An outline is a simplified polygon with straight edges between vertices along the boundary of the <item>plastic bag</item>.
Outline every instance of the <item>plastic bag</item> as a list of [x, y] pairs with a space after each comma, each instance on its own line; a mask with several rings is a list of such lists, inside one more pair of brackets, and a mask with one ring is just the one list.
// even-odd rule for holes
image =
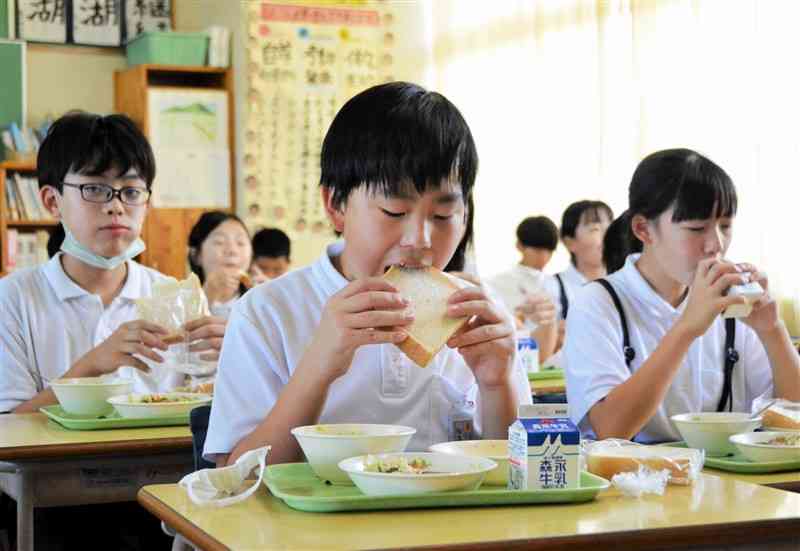
[[[704, 464], [705, 454], [703, 450], [653, 445], [645, 445], [621, 439], [607, 439], [599, 441], [586, 441], [582, 443], [582, 453], [585, 457], [587, 470], [610, 481], [618, 473], [639, 473], [642, 466], [651, 473], [667, 470], [669, 484], [690, 485], [696, 480]], [[647, 482], [647, 478], [641, 478], [643, 483]]]
[[173, 278], [169, 278], [165, 281], [154, 284], [151, 297], [134, 300], [140, 319], [160, 325], [169, 331], [170, 335], [163, 340], [168, 343], [179, 342], [184, 339], [183, 326], [189, 322], [209, 315], [209, 309], [208, 302], [197, 275], [192, 273], [186, 279], [179, 281]]
[[[245, 452], [234, 464], [227, 467], [204, 469], [186, 475], [178, 484], [185, 489], [191, 501], [197, 505], [223, 507], [243, 501], [253, 494], [258, 488], [262, 482], [266, 466], [266, 461], [271, 446], [266, 446]], [[254, 484], [244, 487], [246, 481], [254, 470], [258, 468], [258, 478]]]
[[617, 488], [624, 494], [633, 497], [639, 497], [645, 493], [651, 493], [659, 495], [663, 495], [666, 486], [670, 477], [670, 471], [666, 469], [655, 471], [641, 465], [637, 472], [622, 472], [614, 475], [611, 480], [612, 485]]

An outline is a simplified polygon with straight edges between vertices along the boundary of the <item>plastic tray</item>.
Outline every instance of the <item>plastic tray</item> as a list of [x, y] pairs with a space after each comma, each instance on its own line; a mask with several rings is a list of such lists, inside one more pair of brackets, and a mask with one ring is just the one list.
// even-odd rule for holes
[[161, 426], [170, 426], [189, 425], [189, 414], [139, 419], [121, 417], [116, 411], [106, 416], [100, 417], [91, 417], [76, 415], [65, 412], [60, 405], [53, 405], [40, 408], [43, 413], [58, 424], [70, 430], [101, 430], [123, 428], [131, 428]]
[[[800, 460], [796, 460], [775, 462], [752, 462], [746, 459], [743, 455], [738, 453], [722, 457], [712, 457], [706, 456], [704, 466], [707, 467], [730, 472], [749, 474], [760, 474], [790, 471], [800, 471]], [[661, 444], [665, 446], [687, 448], [688, 446], [683, 442], [675, 442], [671, 443]]]
[[557, 503], [577, 503], [591, 501], [601, 491], [609, 487], [609, 481], [587, 472], [581, 472], [581, 487], [577, 489], [562, 489], [519, 491], [489, 486], [470, 491], [446, 492], [401, 496], [367, 496], [354, 486], [343, 486], [329, 485], [317, 478], [306, 462], [268, 466], [264, 480], [271, 493], [294, 509], [311, 512], [328, 512], [422, 508], [534, 504]]
[[563, 378], [565, 377], [563, 369], [552, 368], [550, 369], [544, 369], [537, 372], [528, 373], [528, 377], [529, 381], [537, 380], [541, 380]]

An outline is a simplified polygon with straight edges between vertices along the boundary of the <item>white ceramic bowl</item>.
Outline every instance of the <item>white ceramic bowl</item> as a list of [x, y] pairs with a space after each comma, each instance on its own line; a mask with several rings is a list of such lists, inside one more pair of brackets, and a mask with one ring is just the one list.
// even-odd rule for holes
[[133, 385], [132, 380], [115, 377], [87, 377], [85, 378], [73, 378], [59, 379], [51, 382], [51, 386], [61, 406], [66, 412], [71, 414], [97, 417], [111, 413], [113, 409], [106, 399], [131, 392]]
[[484, 457], [493, 460], [498, 466], [487, 474], [482, 485], [507, 486], [508, 482], [509, 467], [508, 440], [465, 440], [440, 443], [430, 446], [429, 450], [433, 452], [474, 457]]
[[343, 459], [360, 455], [403, 451], [416, 431], [414, 428], [396, 425], [368, 424], [324, 424], [296, 427], [291, 430], [301, 447], [312, 469], [318, 477], [336, 484], [352, 485], [348, 475], [339, 469], [338, 464]]
[[690, 448], [704, 449], [708, 456], [723, 456], [732, 454], [736, 452], [736, 447], [728, 440], [731, 435], [755, 431], [761, 424], [761, 416], [751, 420], [751, 414], [747, 413], [727, 412], [703, 412], [674, 415], [670, 418], [687, 444]]
[[[147, 418], [177, 416], [188, 414], [194, 408], [211, 403], [212, 397], [206, 394], [175, 392], [165, 392], [167, 393], [131, 394], [109, 398], [108, 400], [122, 417], [129, 418]], [[166, 397], [169, 401], [157, 402], [144, 401], [147, 397]]]
[[[362, 493], [375, 496], [420, 494], [425, 493], [466, 490], [473, 490], [478, 488], [487, 474], [497, 467], [497, 463], [487, 458], [440, 453], [406, 452], [354, 457], [339, 462], [339, 468], [346, 472]], [[419, 458], [430, 462], [430, 472], [421, 474], [407, 473], [383, 473], [366, 471], [368, 462], [392, 460], [404, 456], [408, 461]]]
[[775, 462], [800, 461], [800, 442], [795, 446], [770, 444], [769, 441], [781, 437], [799, 438], [800, 434], [794, 431], [784, 431], [782, 432], [756, 432], [739, 434], [731, 436], [730, 440], [749, 461], [756, 462]]

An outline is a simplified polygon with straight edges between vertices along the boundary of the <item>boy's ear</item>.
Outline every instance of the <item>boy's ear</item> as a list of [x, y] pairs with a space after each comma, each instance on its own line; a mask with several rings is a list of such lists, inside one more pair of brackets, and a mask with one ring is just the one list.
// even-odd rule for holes
[[646, 219], [643, 215], [638, 214], [633, 216], [630, 223], [633, 234], [638, 239], [644, 244], [652, 244], [653, 240], [653, 226], [650, 221]]
[[59, 220], [61, 219], [59, 200], [59, 194], [56, 189], [50, 186], [45, 186], [39, 189], [40, 197], [44, 206], [53, 217]]
[[331, 222], [335, 231], [342, 233], [344, 229], [344, 211], [339, 207], [334, 206], [333, 201], [333, 196], [334, 194], [332, 189], [326, 186], [321, 186], [321, 196], [325, 209], [328, 218]]

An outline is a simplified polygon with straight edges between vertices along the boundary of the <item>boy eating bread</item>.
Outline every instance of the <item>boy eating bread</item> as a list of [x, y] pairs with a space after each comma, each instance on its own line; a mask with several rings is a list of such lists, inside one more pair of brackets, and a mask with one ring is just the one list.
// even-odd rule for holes
[[[215, 397], [204, 454], [219, 465], [229, 463], [248, 450], [271, 444], [270, 463], [297, 461], [302, 455], [290, 429], [309, 424], [358, 422], [408, 425], [418, 429], [407, 449], [420, 450], [448, 438], [455, 412], [472, 416], [477, 437], [503, 438], [515, 418], [518, 404], [531, 402], [527, 377], [515, 360], [514, 323], [477, 285], [451, 289], [436, 314], [453, 320], [457, 330], [437, 353], [433, 343], [424, 349], [432, 354], [423, 370], [398, 348], [413, 333], [421, 293], [402, 292], [391, 278], [382, 277], [391, 269], [443, 270], [466, 235], [467, 209], [477, 170], [477, 154], [470, 130], [456, 107], [441, 95], [410, 83], [394, 82], [370, 88], [349, 100], [335, 117], [325, 137], [321, 157], [321, 197], [329, 219], [343, 240], [332, 245], [316, 263], [249, 291], [235, 306], [229, 321], [215, 388]], [[428, 325], [428, 330], [439, 331], [439, 322]]]

